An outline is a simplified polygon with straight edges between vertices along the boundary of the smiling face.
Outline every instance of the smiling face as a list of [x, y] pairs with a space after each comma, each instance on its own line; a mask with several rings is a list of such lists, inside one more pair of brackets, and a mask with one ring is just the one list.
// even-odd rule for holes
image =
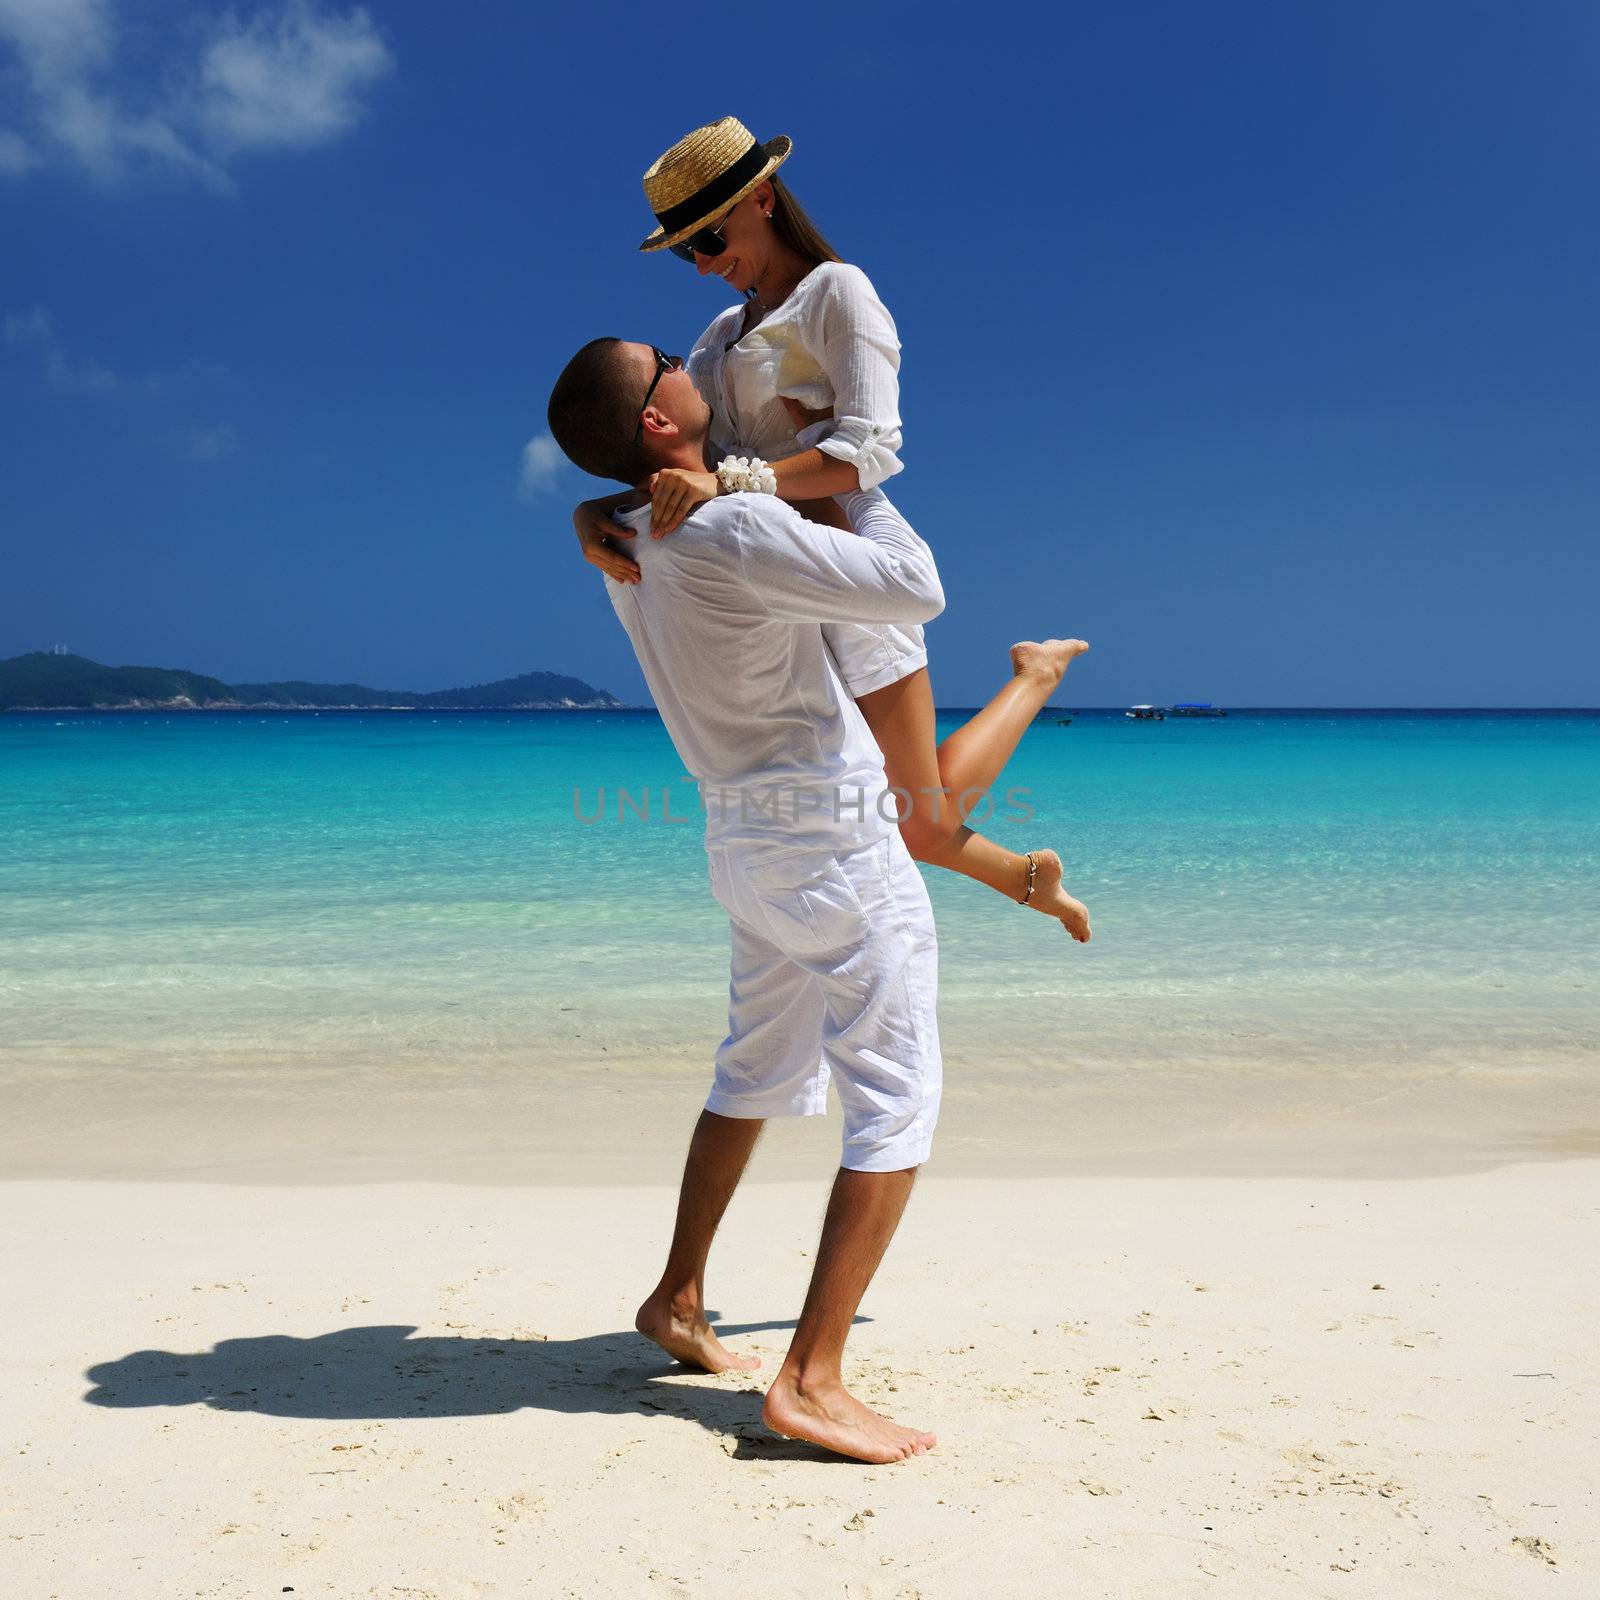
[[712, 219], [707, 226], [722, 235], [726, 246], [720, 254], [710, 255], [695, 252], [694, 261], [700, 275], [720, 277], [742, 295], [749, 291], [770, 262], [775, 246], [770, 216], [775, 202], [771, 183], [763, 182], [721, 217]]

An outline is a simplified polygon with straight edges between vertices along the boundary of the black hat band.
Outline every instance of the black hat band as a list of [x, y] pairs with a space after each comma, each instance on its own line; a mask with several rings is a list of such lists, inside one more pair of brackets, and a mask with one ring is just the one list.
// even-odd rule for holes
[[757, 140], [740, 159], [686, 200], [666, 210], [655, 213], [662, 230], [669, 234], [709, 218], [724, 204], [759, 175], [769, 159], [763, 146]]

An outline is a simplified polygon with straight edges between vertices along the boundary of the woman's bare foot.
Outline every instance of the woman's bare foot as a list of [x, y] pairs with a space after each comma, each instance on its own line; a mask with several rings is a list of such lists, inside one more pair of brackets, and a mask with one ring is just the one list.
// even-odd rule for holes
[[1076, 941], [1087, 943], [1091, 938], [1089, 912], [1083, 904], [1065, 891], [1061, 884], [1062, 864], [1057, 852], [1047, 849], [1031, 851], [1036, 863], [1033, 892], [1026, 903], [1029, 908], [1057, 918]]
[[721, 1343], [698, 1306], [691, 1311], [681, 1306], [675, 1307], [670, 1297], [654, 1295], [640, 1307], [635, 1320], [636, 1329], [680, 1362], [701, 1367], [710, 1372], [735, 1371], [753, 1371], [761, 1365], [759, 1356], [735, 1355]]
[[935, 1434], [903, 1426], [872, 1410], [850, 1394], [837, 1380], [812, 1388], [802, 1388], [795, 1380], [780, 1375], [767, 1395], [763, 1409], [763, 1422], [773, 1431], [869, 1463], [886, 1464], [924, 1453], [936, 1445]]
[[1014, 644], [1009, 651], [1015, 676], [1031, 675], [1042, 680], [1051, 692], [1059, 684], [1072, 659], [1091, 648], [1088, 643], [1080, 639], [1052, 639], [1040, 642], [1024, 641]]

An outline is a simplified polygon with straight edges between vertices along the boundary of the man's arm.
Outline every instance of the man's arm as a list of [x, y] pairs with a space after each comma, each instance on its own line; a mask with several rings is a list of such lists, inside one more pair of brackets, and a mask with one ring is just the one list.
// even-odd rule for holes
[[937, 616], [944, 608], [944, 597], [932, 551], [879, 490], [866, 490], [842, 497], [855, 532], [851, 534], [805, 520], [789, 505], [773, 496], [748, 497], [738, 523], [738, 538], [745, 579], [771, 617], [786, 622], [864, 622], [923, 623]]

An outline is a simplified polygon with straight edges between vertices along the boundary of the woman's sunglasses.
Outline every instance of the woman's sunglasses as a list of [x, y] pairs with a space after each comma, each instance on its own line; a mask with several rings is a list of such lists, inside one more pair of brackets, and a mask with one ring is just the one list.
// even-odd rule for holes
[[724, 253], [727, 247], [722, 231], [726, 227], [729, 217], [725, 215], [716, 225], [702, 228], [686, 238], [668, 247], [672, 254], [691, 264], [695, 263], [697, 253], [703, 256], [714, 257]]

